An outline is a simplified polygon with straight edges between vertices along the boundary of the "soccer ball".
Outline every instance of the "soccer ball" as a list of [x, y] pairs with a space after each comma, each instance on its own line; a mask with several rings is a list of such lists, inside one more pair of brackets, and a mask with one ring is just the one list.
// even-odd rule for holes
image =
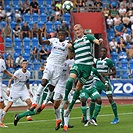
[[70, 1], [65, 1], [62, 6], [63, 10], [66, 11], [71, 11], [73, 8], [73, 3]]

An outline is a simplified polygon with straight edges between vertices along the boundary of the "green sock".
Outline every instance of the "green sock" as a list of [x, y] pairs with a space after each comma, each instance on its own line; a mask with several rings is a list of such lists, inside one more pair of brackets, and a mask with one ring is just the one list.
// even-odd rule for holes
[[87, 107], [85, 106], [81, 106], [81, 110], [84, 117], [84, 121], [88, 120], [87, 119]]
[[33, 111], [31, 111], [29, 110], [22, 113], [18, 115], [19, 120], [20, 119], [25, 116], [29, 116], [30, 115], [31, 116], [37, 114], [37, 112], [35, 108]]
[[61, 112], [62, 122], [62, 126], [64, 126], [64, 109], [63, 107]]
[[94, 110], [95, 108], [95, 102], [90, 102], [90, 119], [92, 119]]
[[111, 105], [115, 118], [119, 119], [118, 118], [117, 107], [117, 106], [115, 102], [111, 103]]
[[74, 79], [70, 77], [69, 78], [66, 84], [65, 95], [64, 100], [68, 100], [68, 96], [70, 91], [71, 91], [73, 85]]
[[95, 106], [94, 117], [96, 119], [101, 109], [101, 105], [100, 104], [96, 104]]
[[38, 103], [41, 105], [46, 98], [47, 94], [47, 92], [44, 92], [42, 96], [43, 97], [39, 97], [42, 99], [39, 99]]
[[80, 90], [75, 90], [75, 92], [73, 96], [73, 98], [69, 106], [69, 109], [72, 109], [75, 103], [79, 96], [80, 92]]

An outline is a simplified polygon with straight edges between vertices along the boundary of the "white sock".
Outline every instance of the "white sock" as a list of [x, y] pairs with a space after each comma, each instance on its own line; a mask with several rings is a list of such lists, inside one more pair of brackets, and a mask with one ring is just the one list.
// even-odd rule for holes
[[60, 114], [60, 110], [59, 109], [55, 109], [54, 112], [55, 112], [56, 120], [57, 120], [61, 119]]
[[[68, 126], [70, 114], [68, 117], [64, 117], [64, 125], [67, 126]], [[64, 110], [64, 114], [66, 114], [66, 110]]]
[[40, 97], [42, 92], [43, 92], [43, 88], [44, 88], [40, 83], [36, 93], [34, 100], [34, 103], [38, 103]]
[[4, 118], [7, 112], [6, 113], [3, 109], [1, 117], [1, 121], [3, 117]]
[[44, 105], [48, 105], [47, 104], [50, 100], [53, 94], [53, 90], [52, 93], [49, 89], [48, 92], [48, 93], [46, 98], [43, 103]]
[[2, 115], [3, 109], [0, 109], [0, 125], [2, 122]]

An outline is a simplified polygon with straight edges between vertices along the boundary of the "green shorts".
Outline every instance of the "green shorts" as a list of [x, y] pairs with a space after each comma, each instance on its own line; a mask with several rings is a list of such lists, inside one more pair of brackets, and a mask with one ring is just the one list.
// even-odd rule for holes
[[81, 93], [80, 94], [80, 99], [83, 98], [84, 98], [88, 99], [89, 97], [94, 100], [95, 100], [100, 97], [101, 97], [98, 91], [95, 87], [91, 87], [93, 88], [86, 90], [88, 89], [82, 89]]
[[97, 89], [100, 94], [102, 93], [102, 90], [106, 92], [106, 95], [112, 95], [112, 90], [113, 90], [110, 82], [108, 83], [109, 87], [109, 90], [107, 92], [106, 87], [102, 81], [98, 80], [96, 80], [95, 83], [95, 85]]
[[72, 73], [76, 74], [79, 81], [84, 84], [87, 82], [88, 78], [90, 75], [92, 67], [91, 65], [86, 65], [78, 64], [74, 64], [71, 69], [70, 72], [71, 73]]

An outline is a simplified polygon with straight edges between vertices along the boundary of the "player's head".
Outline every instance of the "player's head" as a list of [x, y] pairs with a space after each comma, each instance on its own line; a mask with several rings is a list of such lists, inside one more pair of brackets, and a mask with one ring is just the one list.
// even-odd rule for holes
[[74, 27], [75, 35], [79, 38], [83, 37], [84, 33], [84, 31], [81, 25], [80, 24], [76, 24]]
[[102, 47], [100, 51], [101, 57], [101, 58], [105, 58], [107, 53], [107, 49], [104, 47]]
[[22, 69], [27, 69], [28, 65], [28, 61], [27, 60], [23, 60], [22, 63]]
[[59, 30], [58, 33], [58, 37], [60, 41], [61, 42], [65, 40], [66, 36], [66, 31], [64, 30]]

